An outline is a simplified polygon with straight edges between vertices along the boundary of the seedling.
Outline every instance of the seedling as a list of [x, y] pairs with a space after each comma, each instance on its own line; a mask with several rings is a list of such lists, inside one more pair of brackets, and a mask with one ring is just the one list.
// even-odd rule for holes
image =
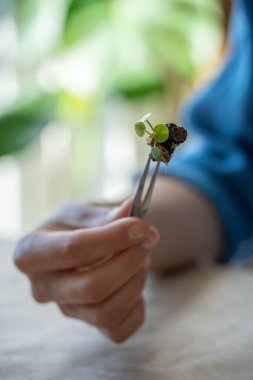
[[136, 134], [140, 137], [146, 136], [146, 141], [149, 146], [151, 146], [151, 152], [153, 161], [162, 161], [167, 165], [172, 156], [176, 147], [185, 141], [187, 137], [187, 131], [183, 127], [179, 127], [173, 123], [152, 125], [149, 119], [151, 115], [151, 112], [141, 118], [138, 122], [135, 123], [135, 130]]

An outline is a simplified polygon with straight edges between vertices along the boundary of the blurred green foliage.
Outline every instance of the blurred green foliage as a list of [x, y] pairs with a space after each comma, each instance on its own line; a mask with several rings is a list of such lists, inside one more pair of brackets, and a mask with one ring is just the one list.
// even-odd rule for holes
[[23, 148], [37, 137], [46, 124], [49, 122], [53, 114], [54, 106], [54, 99], [49, 96], [40, 96], [39, 98], [33, 99], [29, 104], [21, 105], [15, 109], [11, 109], [2, 116], [0, 122], [0, 156], [5, 155], [13, 151], [19, 150]]
[[[221, 34], [221, 10], [218, 0], [69, 0], [14, 0], [6, 12], [6, 17], [12, 17], [16, 24], [17, 54], [13, 62], [20, 91], [11, 104], [0, 111], [0, 156], [22, 148], [39, 135], [43, 127], [51, 120], [67, 118], [70, 123], [82, 123], [86, 116], [96, 112], [107, 97], [120, 96], [130, 103], [154, 94], [161, 98], [172, 98], [196, 78], [200, 69], [209, 57], [210, 51], [204, 56], [202, 51], [198, 58], [194, 52], [194, 44], [197, 38], [209, 38], [212, 34], [214, 39]], [[59, 62], [78, 61], [93, 60], [92, 73], [93, 82], [86, 91], [82, 86], [78, 91], [71, 83], [71, 76], [76, 75], [81, 78], [84, 73], [89, 79], [89, 73], [85, 72], [86, 68], [75, 73], [75, 68], [68, 70], [69, 65], [59, 69]]]

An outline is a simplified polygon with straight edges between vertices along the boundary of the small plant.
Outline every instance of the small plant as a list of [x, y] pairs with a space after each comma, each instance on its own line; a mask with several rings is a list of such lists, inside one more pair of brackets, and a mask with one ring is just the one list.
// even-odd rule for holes
[[171, 158], [177, 146], [185, 141], [187, 137], [187, 131], [182, 127], [178, 127], [175, 123], [163, 124], [158, 124], [153, 127], [153, 126], [149, 120], [151, 113], [149, 113], [141, 118], [138, 122], [135, 123], [135, 130], [136, 134], [140, 137], [146, 136], [146, 143], [152, 147], [151, 152], [153, 161], [163, 161], [166, 165]]

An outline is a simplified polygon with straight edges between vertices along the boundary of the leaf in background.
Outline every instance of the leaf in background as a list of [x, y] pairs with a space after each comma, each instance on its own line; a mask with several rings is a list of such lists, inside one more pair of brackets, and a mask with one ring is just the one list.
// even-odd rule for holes
[[131, 76], [129, 73], [126, 73], [125, 78], [121, 75], [121, 77], [116, 80], [113, 86], [113, 91], [117, 94], [123, 96], [127, 99], [131, 100], [135, 100], [139, 98], [143, 98], [155, 94], [162, 94], [165, 90], [165, 83], [158, 79], [159, 78], [146, 77], [146, 80], [141, 74], [140, 76], [136, 75]]
[[89, 35], [90, 33], [95, 32], [102, 27], [102, 25], [110, 20], [110, 14], [112, 2], [111, 0], [72, 0], [67, 11], [66, 15], [65, 22], [62, 39], [62, 43], [64, 47], [68, 47], [75, 44]]
[[12, 153], [23, 148], [37, 138], [46, 124], [50, 121], [53, 115], [54, 103], [51, 96], [41, 96], [29, 104], [11, 111], [0, 117], [0, 156]]
[[[210, 47], [206, 41], [210, 41], [210, 31], [220, 23], [220, 2], [216, 0], [130, 0], [59, 0], [55, 1], [33, 0], [13, 0], [8, 3], [16, 16], [15, 22], [18, 32], [17, 40], [19, 56], [16, 63], [18, 81], [23, 89], [19, 101], [24, 97], [24, 73], [34, 71], [34, 77], [41, 65], [41, 57], [46, 62], [54, 59], [63, 46], [65, 54], [74, 60], [79, 60], [78, 55], [72, 47], [79, 42], [87, 42], [80, 47], [90, 57], [90, 47], [103, 52], [94, 56], [94, 62], [101, 61], [100, 56], [111, 57], [112, 65], [102, 64], [94, 74], [94, 92], [91, 99], [87, 100], [84, 113], [82, 100], [68, 95], [75, 86], [69, 85], [71, 80], [52, 96], [57, 105], [60, 119], [83, 119], [91, 107], [99, 111], [102, 92], [105, 100], [113, 93], [124, 95], [123, 101], [130, 100], [137, 103], [141, 100], [148, 101], [147, 95], [154, 95], [152, 102], [171, 104], [174, 108], [175, 98], [179, 99], [182, 93], [183, 84], [189, 85], [196, 75], [204, 67], [202, 63], [197, 65], [200, 60], [199, 38], [200, 34], [208, 51], [203, 51], [203, 57], [209, 61], [209, 55], [218, 47], [211, 38]], [[19, 149], [37, 136], [44, 124], [50, 119], [51, 100], [48, 105], [37, 104], [14, 110], [12, 109], [0, 119], [0, 154]], [[50, 49], [52, 38], [48, 31], [55, 28], [60, 23], [61, 34], [58, 49]], [[76, 76], [84, 74], [89, 76], [94, 68], [91, 64], [80, 68]], [[42, 34], [39, 27], [39, 40], [33, 30], [37, 28], [38, 21], [42, 22]], [[55, 13], [59, 13], [59, 17], [51, 18]], [[66, 78], [70, 76], [66, 69]]]
[[18, 27], [22, 29], [30, 22], [32, 18], [34, 18], [37, 13], [39, 1], [37, 0], [14, 0], [14, 12]]
[[191, 60], [190, 51], [191, 42], [187, 34], [180, 30], [180, 28], [176, 29], [173, 27], [162, 27], [157, 27], [156, 33], [152, 33], [152, 30], [146, 28], [146, 36], [147, 42], [152, 50], [154, 55], [172, 72], [173, 71], [179, 77], [187, 79], [192, 79], [195, 73], [195, 69], [193, 64]]

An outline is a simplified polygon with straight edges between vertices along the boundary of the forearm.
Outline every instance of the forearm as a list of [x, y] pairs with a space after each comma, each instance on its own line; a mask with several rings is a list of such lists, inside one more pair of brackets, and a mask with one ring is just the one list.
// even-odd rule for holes
[[160, 242], [157, 246], [152, 258], [152, 269], [159, 270], [173, 269], [190, 263], [194, 261], [216, 259], [220, 254], [224, 244], [224, 239], [222, 229], [217, 215], [210, 202], [203, 196], [195, 190], [186, 184], [178, 180], [164, 177], [160, 177], [157, 182], [155, 188], [147, 218], [150, 224], [151, 224], [160, 230], [161, 238]]

